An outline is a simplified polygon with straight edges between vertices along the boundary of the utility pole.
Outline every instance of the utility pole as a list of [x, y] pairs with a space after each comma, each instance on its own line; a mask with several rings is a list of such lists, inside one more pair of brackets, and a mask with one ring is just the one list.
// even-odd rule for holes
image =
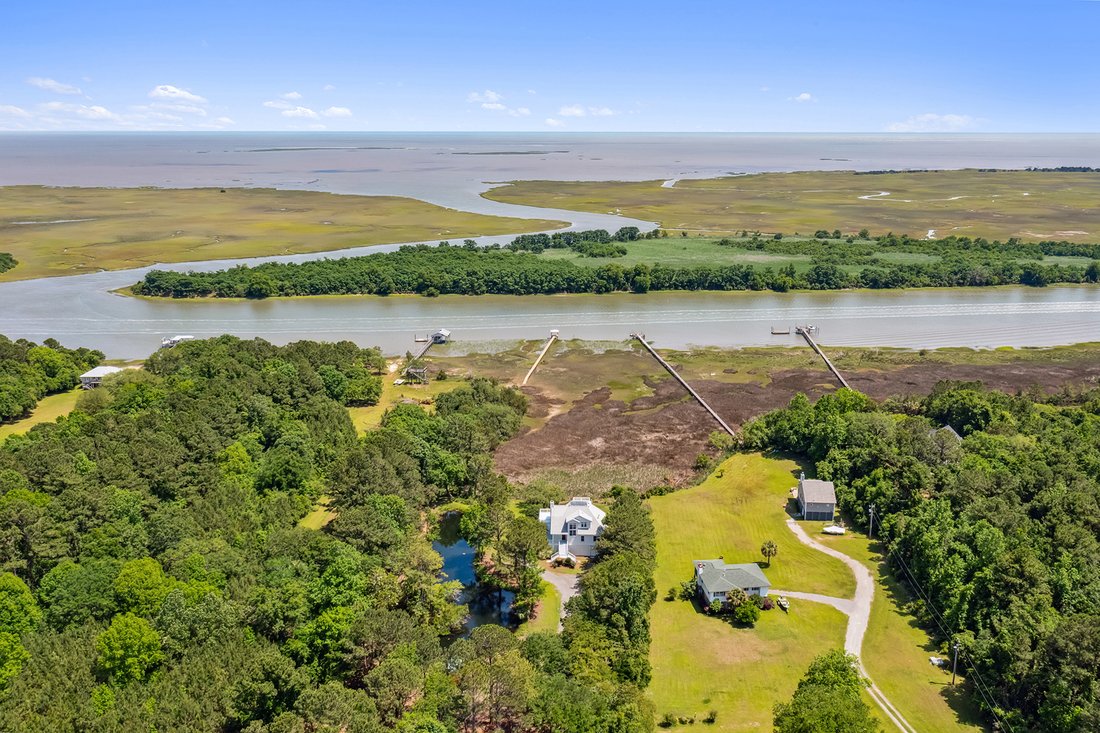
[[952, 685], [953, 688], [956, 683], [957, 666], [958, 654], [960, 644], [955, 640], [952, 645], [953, 649]]
[[871, 504], [868, 509], [869, 515], [869, 528], [868, 535], [870, 539], [873, 539], [873, 534], [875, 514], [875, 508], [874, 504]]

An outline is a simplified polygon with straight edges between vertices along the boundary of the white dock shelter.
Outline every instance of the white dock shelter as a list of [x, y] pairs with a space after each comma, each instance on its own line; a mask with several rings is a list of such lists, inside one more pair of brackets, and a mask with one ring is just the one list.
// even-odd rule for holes
[[106, 376], [122, 371], [120, 367], [106, 366], [98, 366], [84, 373], [79, 376], [81, 389], [92, 389], [100, 386], [102, 379]]
[[433, 344], [446, 344], [451, 335], [451, 331], [445, 328], [441, 328], [433, 333], [430, 338]]

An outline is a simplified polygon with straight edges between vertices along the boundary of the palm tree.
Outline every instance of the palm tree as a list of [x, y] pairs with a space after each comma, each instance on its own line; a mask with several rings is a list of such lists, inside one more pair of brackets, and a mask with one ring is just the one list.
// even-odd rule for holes
[[763, 543], [761, 548], [761, 552], [765, 559], [770, 568], [772, 558], [778, 554], [778, 548], [774, 541], [768, 540]]

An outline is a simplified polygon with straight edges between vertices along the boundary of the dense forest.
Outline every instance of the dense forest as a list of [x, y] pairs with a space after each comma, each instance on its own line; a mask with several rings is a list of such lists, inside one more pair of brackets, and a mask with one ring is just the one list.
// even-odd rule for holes
[[0, 422], [21, 418], [30, 413], [40, 399], [46, 395], [73, 389], [79, 382], [79, 375], [98, 364], [104, 358], [101, 352], [82, 348], [71, 350], [62, 346], [55, 340], [48, 338], [42, 346], [22, 339], [13, 341], [0, 334]]
[[0, 273], [5, 272], [15, 267], [18, 263], [17, 261], [10, 253], [0, 252]]
[[[83, 396], [72, 414], [0, 443], [0, 729], [48, 731], [178, 730], [271, 733], [398, 731], [416, 733], [493, 730], [626, 733], [652, 729], [653, 714], [641, 691], [648, 679], [646, 612], [652, 600], [652, 525], [636, 500], [624, 499], [609, 510], [606, 556], [586, 577], [564, 635], [535, 634], [522, 641], [502, 626], [480, 626], [467, 638], [455, 639], [465, 609], [455, 603], [455, 584], [440, 581], [441, 559], [429, 543], [432, 507], [458, 499], [482, 507], [509, 500], [510, 487], [491, 469], [490, 450], [519, 429], [526, 398], [485, 379], [463, 382], [437, 399], [432, 410], [406, 403], [386, 412], [378, 429], [358, 437], [344, 405], [371, 399], [380, 354], [348, 344], [301, 342], [282, 347], [225, 336], [157, 352], [142, 369], [123, 372]], [[319, 531], [298, 523], [323, 494], [338, 516]], [[514, 559], [523, 538], [510, 520], [500, 531], [500, 557]]]
[[957, 640], [972, 695], [1009, 730], [1078, 733], [1100, 730], [1100, 405], [1100, 392], [1008, 396], [971, 383], [942, 383], [925, 400], [891, 400], [880, 406], [855, 391], [841, 390], [812, 404], [800, 394], [788, 406], [749, 423], [742, 432], [747, 447], [794, 452], [814, 461], [818, 477], [836, 482], [839, 502], [848, 518], [865, 528], [874, 507], [876, 537], [882, 537], [893, 571], [914, 590], [913, 612], [947, 645]]
[[[639, 264], [627, 267], [614, 263], [593, 267], [538, 255], [546, 249], [569, 248], [587, 257], [615, 257], [627, 253], [625, 242], [656, 236], [654, 232], [641, 234], [634, 228], [625, 228], [613, 235], [598, 231], [518, 236], [507, 248], [480, 248], [474, 243], [406, 246], [395, 252], [294, 264], [272, 263], [213, 272], [150, 271], [132, 290], [138, 295], [170, 297], [259, 297], [333, 294], [466, 294], [642, 293], [655, 290], [832, 290], [836, 289], [983, 286], [1020, 284], [1032, 286], [1100, 281], [1100, 245], [1057, 242], [1024, 243], [1014, 239], [1004, 242], [955, 237], [936, 240], [921, 240], [887, 234], [873, 240], [835, 239], [824, 229], [811, 239], [750, 236], [719, 241], [715, 244], [771, 254], [809, 257], [811, 266], [801, 271], [792, 264], [781, 267], [759, 267], [749, 264], [682, 266]], [[1091, 258], [1089, 265], [1042, 262], [1045, 257]]]

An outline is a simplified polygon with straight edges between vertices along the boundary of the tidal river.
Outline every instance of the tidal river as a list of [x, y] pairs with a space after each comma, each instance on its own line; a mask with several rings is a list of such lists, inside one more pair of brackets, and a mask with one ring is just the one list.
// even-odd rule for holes
[[644, 333], [659, 347], [678, 348], [701, 345], [730, 347], [793, 344], [796, 336], [771, 335], [771, 326], [818, 325], [820, 342], [827, 345], [873, 345], [916, 348], [948, 347], [1046, 346], [1100, 340], [1100, 288], [1079, 286], [789, 293], [714, 293], [664, 292], [634, 295], [380, 297], [360, 296], [234, 301], [145, 300], [112, 294], [109, 289], [134, 282], [134, 274], [104, 273], [95, 275], [0, 284], [0, 334], [39, 340], [52, 336], [65, 344], [98, 348], [113, 358], [142, 358], [157, 348], [163, 336], [177, 334], [259, 336], [279, 344], [301, 339], [350, 340], [398, 355], [414, 348], [414, 336], [445, 327], [452, 330], [456, 348], [487, 351], [514, 340], [543, 338], [549, 329], [560, 328], [562, 338], [618, 342], [637, 330]]
[[[327, 297], [253, 302], [142, 300], [112, 293], [141, 279], [145, 269], [0, 284], [0, 334], [39, 340], [52, 336], [67, 345], [97, 347], [113, 358], [142, 358], [157, 348], [163, 336], [187, 334], [203, 337], [227, 333], [284, 343], [301, 339], [348, 339], [398, 355], [414, 347], [414, 334], [451, 328], [458, 349], [488, 349], [520, 339], [538, 339], [556, 327], [564, 338], [617, 342], [640, 330], [660, 347], [777, 345], [795, 343], [795, 336], [771, 336], [771, 326], [818, 325], [822, 344], [928, 348], [950, 346], [1045, 346], [1099, 340], [1100, 287], [1070, 287], [790, 293], [663, 293], [559, 296]], [[567, 220], [576, 228], [654, 227], [625, 217], [508, 205], [479, 197], [492, 181], [541, 178], [607, 180], [667, 179], [766, 170], [986, 167], [1100, 164], [1100, 135], [1075, 136], [619, 135], [382, 134], [312, 135], [235, 133], [210, 135], [0, 135], [0, 185], [26, 183], [51, 185], [264, 186], [352, 193], [405, 195], [480, 213]], [[181, 263], [171, 269], [211, 270], [258, 260]], [[346, 253], [265, 258], [295, 262]], [[499, 236], [480, 243], [510, 241]]]

